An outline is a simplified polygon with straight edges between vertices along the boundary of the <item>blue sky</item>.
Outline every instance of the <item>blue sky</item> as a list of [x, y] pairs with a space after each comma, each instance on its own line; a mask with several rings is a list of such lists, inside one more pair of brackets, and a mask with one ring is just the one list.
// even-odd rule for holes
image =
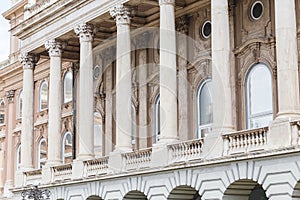
[[9, 0], [1, 0], [0, 13], [1, 14], [0, 19], [0, 62], [8, 58], [9, 52], [9, 45], [10, 41], [9, 34], [9, 22], [2, 17], [2, 13], [9, 9], [9, 8], [11, 5], [11, 1]]

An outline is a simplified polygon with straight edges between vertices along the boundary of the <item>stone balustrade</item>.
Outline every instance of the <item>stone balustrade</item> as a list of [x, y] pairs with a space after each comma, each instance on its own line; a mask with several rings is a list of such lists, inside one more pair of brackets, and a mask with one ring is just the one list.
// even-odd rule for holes
[[35, 169], [37, 170], [33, 170], [25, 172], [24, 173], [25, 181], [24, 185], [35, 185], [41, 183], [42, 177], [42, 169]]
[[88, 177], [102, 175], [107, 174], [108, 170], [108, 156], [107, 156], [96, 159], [88, 160], [84, 161], [84, 177]]
[[224, 155], [232, 154], [245, 153], [252, 151], [255, 151], [264, 150], [265, 146], [267, 143], [267, 134], [269, 130], [269, 128], [268, 127], [264, 127], [262, 128], [247, 130], [239, 131], [223, 135], [224, 147]]
[[182, 162], [184, 162], [197, 159], [201, 159], [201, 156], [203, 144], [203, 139], [196, 139], [198, 140], [194, 140], [177, 143], [169, 145], [168, 144], [169, 159], [169, 163]]
[[52, 178], [53, 182], [57, 181], [61, 181], [71, 179], [72, 173], [72, 164], [63, 164], [65, 165], [61, 165], [52, 167]]
[[147, 148], [141, 150], [123, 154], [122, 155], [125, 164], [124, 166], [125, 170], [134, 170], [138, 169], [149, 168], [150, 166], [152, 152], [152, 148]]

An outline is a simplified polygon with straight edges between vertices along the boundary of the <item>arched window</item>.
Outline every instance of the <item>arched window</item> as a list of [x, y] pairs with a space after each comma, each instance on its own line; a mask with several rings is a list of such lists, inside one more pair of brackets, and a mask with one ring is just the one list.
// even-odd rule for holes
[[4, 124], [5, 122], [5, 103], [3, 99], [1, 100], [0, 101], [0, 124]]
[[197, 96], [197, 103], [196, 101], [197, 107], [197, 113], [198, 133], [198, 138], [202, 138], [206, 136], [210, 131], [211, 133], [211, 128], [213, 119], [212, 100], [212, 96], [211, 92], [212, 84], [210, 79], [203, 82], [198, 89]]
[[39, 141], [38, 148], [38, 169], [40, 169], [46, 164], [47, 156], [47, 144], [45, 139], [43, 138]]
[[71, 163], [72, 161], [72, 134], [70, 132], [66, 132], [63, 138], [62, 151], [63, 164], [64, 163]]
[[258, 63], [253, 66], [250, 70], [247, 75], [246, 82], [246, 88], [247, 118], [247, 128], [256, 128], [270, 125], [269, 122], [273, 120], [273, 109], [272, 86], [272, 76], [270, 71], [266, 65], [262, 63]]
[[18, 97], [18, 116], [17, 114], [18, 118], [21, 118], [22, 116], [22, 97], [23, 99], [22, 95], [23, 97], [22, 92], [21, 90]]
[[19, 144], [16, 150], [16, 162], [15, 160], [16, 164], [16, 170], [19, 170], [21, 165], [21, 144]]
[[47, 108], [48, 104], [48, 83], [47, 85], [46, 81], [43, 81], [40, 86], [39, 93], [39, 111], [41, 111]]
[[65, 103], [72, 101], [72, 87], [73, 77], [72, 72], [69, 71], [65, 74], [64, 79], [64, 86], [63, 91], [64, 89], [63, 95], [64, 104]]
[[156, 99], [155, 103], [154, 114], [154, 137], [153, 142], [156, 143], [159, 141], [160, 131], [160, 97], [159, 95]]

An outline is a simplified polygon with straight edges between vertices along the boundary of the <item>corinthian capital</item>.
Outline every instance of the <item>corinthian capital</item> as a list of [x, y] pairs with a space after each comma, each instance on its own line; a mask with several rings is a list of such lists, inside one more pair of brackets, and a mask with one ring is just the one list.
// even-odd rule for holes
[[21, 53], [20, 57], [19, 58], [20, 61], [23, 66], [23, 69], [34, 69], [34, 68], [39, 60], [39, 58], [40, 58], [38, 54], [36, 54], [25, 52], [26, 53]]
[[159, 5], [166, 5], [170, 4], [171, 5], [175, 5], [175, 0], [159, 0]]
[[124, 4], [117, 4], [116, 6], [110, 9], [110, 14], [115, 20], [117, 24], [130, 24], [130, 20], [134, 15], [134, 9], [131, 8], [123, 5]]
[[82, 23], [82, 24], [77, 25], [74, 29], [75, 32], [78, 37], [80, 38], [80, 42], [91, 42], [93, 39], [94, 35], [96, 31], [96, 30], [93, 24], [86, 23]]
[[48, 52], [49, 52], [49, 56], [52, 57], [61, 57], [63, 50], [65, 46], [65, 42], [64, 44], [63, 42], [62, 42], [54, 39], [50, 40], [45, 43], [45, 47]]
[[15, 94], [15, 90], [10, 90], [6, 92], [6, 96], [8, 100], [9, 103], [12, 103], [14, 99]]

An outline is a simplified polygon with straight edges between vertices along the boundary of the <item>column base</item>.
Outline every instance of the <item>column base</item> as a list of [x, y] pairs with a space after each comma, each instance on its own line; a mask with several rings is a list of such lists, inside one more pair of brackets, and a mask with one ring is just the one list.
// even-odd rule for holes
[[119, 153], [125, 153], [132, 152], [133, 151], [132, 147], [122, 147], [118, 146], [120, 147], [116, 146], [114, 151], [112, 152]]
[[276, 116], [275, 121], [274, 119], [273, 123], [285, 121], [291, 121], [289, 122], [293, 121], [300, 120], [300, 112], [287, 112], [283, 113], [279, 112]]
[[60, 160], [49, 160], [46, 162], [46, 166], [50, 167], [51, 166], [61, 165], [62, 163], [62, 161]]
[[95, 158], [95, 155], [93, 154], [80, 154], [78, 155], [76, 160], [80, 160], [81, 161], [93, 159]]
[[160, 138], [160, 139], [157, 144], [154, 145], [162, 145], [171, 144], [179, 142], [179, 138], [177, 137], [175, 138], [171, 137], [173, 138], [169, 137], [171, 138]]
[[4, 188], [4, 192], [3, 196], [7, 198], [13, 197], [12, 196], [12, 192], [9, 190], [13, 188], [13, 181], [11, 180], [7, 180], [5, 183]]

